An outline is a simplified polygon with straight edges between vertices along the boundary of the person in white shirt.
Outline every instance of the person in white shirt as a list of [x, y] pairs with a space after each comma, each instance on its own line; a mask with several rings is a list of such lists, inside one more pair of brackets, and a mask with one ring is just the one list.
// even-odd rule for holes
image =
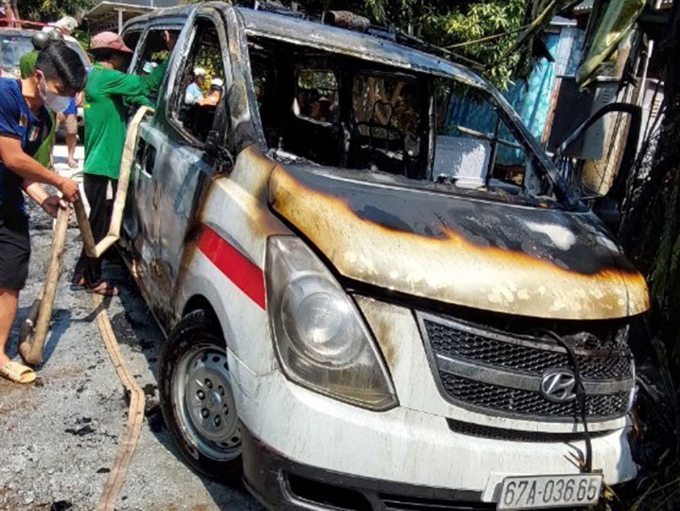
[[206, 70], [200, 67], [197, 67], [193, 70], [194, 80], [186, 89], [184, 102], [188, 105], [191, 105], [199, 103], [204, 99], [204, 95], [202, 87], [204, 86], [206, 78]]
[[208, 96], [203, 99], [198, 100], [197, 103], [202, 106], [216, 106], [218, 103], [221, 97], [224, 85], [223, 80], [219, 78], [215, 78], [211, 81], [210, 88], [210, 92]]

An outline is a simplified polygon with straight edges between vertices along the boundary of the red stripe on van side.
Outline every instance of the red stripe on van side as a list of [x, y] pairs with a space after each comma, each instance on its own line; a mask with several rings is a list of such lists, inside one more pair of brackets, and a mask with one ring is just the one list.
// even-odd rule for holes
[[198, 243], [199, 250], [232, 282], [245, 294], [259, 306], [263, 309], [266, 309], [264, 275], [263, 270], [251, 261], [232, 245], [207, 226], [203, 225], [201, 234]]

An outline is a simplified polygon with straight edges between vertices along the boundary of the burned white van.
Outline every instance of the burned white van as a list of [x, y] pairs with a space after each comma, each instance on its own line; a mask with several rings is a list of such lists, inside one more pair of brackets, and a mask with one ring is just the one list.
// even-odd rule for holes
[[[180, 33], [155, 110], [140, 126], [124, 225], [123, 252], [148, 303], [168, 336], [159, 376], [164, 416], [185, 459], [197, 470], [218, 479], [242, 478], [253, 494], [271, 509], [397, 510], [418, 509], [526, 509], [589, 505], [599, 500], [603, 485], [616, 485], [637, 476], [629, 438], [636, 372], [627, 339], [630, 321], [649, 309], [646, 281], [627, 261], [603, 224], [573, 194], [503, 97], [470, 69], [397, 42], [391, 34], [351, 30], [287, 15], [209, 3], [155, 12], [128, 22], [123, 36], [136, 50], [132, 65], [135, 71], [162, 49], [162, 30]], [[224, 84], [214, 100], [187, 104], [185, 92], [198, 65]]]

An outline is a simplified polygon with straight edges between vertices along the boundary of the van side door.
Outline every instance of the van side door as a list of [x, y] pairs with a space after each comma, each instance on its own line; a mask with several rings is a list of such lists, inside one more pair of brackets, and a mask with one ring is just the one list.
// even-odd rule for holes
[[[175, 292], [189, 230], [199, 210], [203, 195], [215, 172], [215, 159], [209, 150], [216, 137], [221, 138], [227, 129], [228, 121], [225, 112], [225, 76], [227, 52], [227, 38], [223, 18], [214, 8], [199, 8], [177, 45], [182, 51], [171, 64], [165, 88], [160, 96], [153, 129], [139, 136], [145, 140], [147, 156], [144, 164], [147, 174], [151, 174], [153, 193], [151, 208], [157, 230], [148, 275], [158, 293], [155, 308], [158, 316], [167, 322], [172, 316]], [[186, 89], [196, 82], [193, 70], [199, 67], [206, 71], [205, 81], [199, 84], [204, 98], [197, 102], [187, 103]]]
[[[139, 126], [123, 225], [123, 250], [128, 253], [133, 261], [137, 280], [149, 304], [153, 306], [152, 297], [163, 296], [167, 284], [160, 277], [162, 264], [159, 258], [160, 248], [160, 216], [157, 205], [159, 188], [156, 174], [159, 169], [158, 153], [165, 141], [164, 126], [162, 119], [164, 89], [168, 87], [168, 72], [159, 92], [148, 98], [155, 106], [155, 112], [144, 119]], [[130, 37], [135, 37], [138, 42], [129, 71], [133, 74], [145, 74], [169, 57], [169, 70], [177, 60], [182, 58], [181, 52], [177, 50], [190, 33], [188, 19], [175, 19], [171, 20], [161, 19], [145, 28], [141, 36], [131, 32]], [[165, 47], [164, 31], [170, 32], [178, 38], [173, 54], [168, 57]], [[193, 19], [194, 14], [189, 14], [189, 22]], [[138, 108], [132, 105], [131, 113]]]

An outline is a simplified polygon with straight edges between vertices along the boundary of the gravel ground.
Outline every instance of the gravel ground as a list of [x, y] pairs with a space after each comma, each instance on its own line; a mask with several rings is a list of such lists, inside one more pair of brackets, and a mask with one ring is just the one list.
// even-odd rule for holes
[[[81, 249], [76, 228], [69, 230], [62, 274], [56, 300], [52, 326], [45, 349], [45, 361], [39, 372], [39, 382], [27, 388], [0, 378], [0, 510], [90, 510], [95, 508], [115, 458], [127, 416], [127, 407], [122, 386], [113, 368], [93, 317], [92, 296], [81, 291], [76, 292], [69, 290], [69, 276]], [[208, 511], [222, 509], [251, 511], [263, 509], [243, 489], [226, 487], [197, 476], [181, 461], [160, 414], [155, 374], [163, 337], [120, 260], [105, 261], [104, 273], [119, 286], [122, 295], [110, 301], [108, 312], [125, 360], [147, 395], [146, 418], [135, 454], [116, 507], [121, 510], [177, 510]], [[42, 211], [32, 211], [32, 253], [29, 282], [20, 299], [19, 321], [25, 316], [44, 279], [52, 240], [51, 221]], [[18, 320], [10, 341], [10, 353], [17, 354]]]

